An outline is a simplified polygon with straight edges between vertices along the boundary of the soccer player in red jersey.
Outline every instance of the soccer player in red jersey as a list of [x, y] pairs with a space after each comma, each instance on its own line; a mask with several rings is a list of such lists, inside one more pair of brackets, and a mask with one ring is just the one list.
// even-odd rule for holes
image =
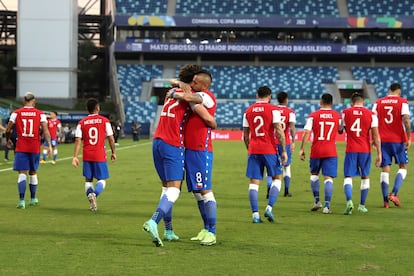
[[[85, 178], [85, 189], [86, 195], [90, 203], [90, 211], [97, 211], [97, 198], [104, 190], [106, 186], [106, 181], [109, 177], [107, 158], [105, 143], [107, 137], [111, 150], [111, 159], [114, 163], [116, 159], [115, 145], [112, 128], [109, 119], [103, 116], [99, 115], [100, 109], [99, 103], [96, 99], [92, 98], [87, 101], [86, 105], [89, 115], [78, 122], [75, 133], [75, 138], [74, 155], [72, 160], [72, 164], [74, 167], [78, 167], [80, 163], [78, 157], [82, 143], [83, 141], [82, 161], [83, 159], [83, 174]], [[94, 178], [97, 179], [95, 188], [93, 182]]]
[[[377, 100], [374, 105], [372, 111], [377, 114], [379, 122], [379, 132], [381, 139], [382, 162], [381, 165], [382, 172], [380, 177], [381, 181], [381, 185], [384, 203], [384, 208], [389, 208], [389, 199], [397, 206], [400, 206], [398, 193], [407, 174], [408, 158], [408, 150], [411, 144], [411, 130], [409, 105], [406, 99], [401, 97], [401, 87], [399, 83], [394, 83], [389, 86], [388, 95]], [[399, 165], [399, 169], [395, 177], [392, 192], [388, 194], [390, 167], [394, 157], [395, 163]]]
[[[252, 213], [252, 219], [253, 223], [262, 223], [258, 210], [258, 193], [260, 181], [263, 177], [265, 167], [268, 174], [272, 176], [272, 184], [270, 188], [268, 202], [264, 215], [270, 222], [274, 222], [273, 206], [277, 200], [281, 188], [282, 166], [287, 160], [286, 146], [284, 133], [281, 126], [281, 117], [279, 112], [274, 105], [270, 104], [272, 90], [266, 86], [261, 86], [257, 92], [257, 102], [252, 105], [245, 111], [243, 119], [243, 128], [244, 142], [248, 151], [248, 159], [246, 172], [246, 176], [250, 179], [249, 190], [249, 197]], [[275, 138], [275, 132], [283, 151], [280, 156], [278, 155]]]
[[[283, 130], [285, 135], [286, 149], [288, 158], [287, 162], [283, 164], [284, 195], [284, 197], [291, 197], [292, 195], [289, 191], [291, 180], [291, 169], [290, 167], [292, 158], [292, 154], [294, 151], [295, 146], [294, 141], [295, 137], [295, 133], [296, 115], [294, 111], [288, 107], [288, 95], [285, 91], [280, 91], [277, 95], [277, 100], [279, 104], [275, 107], [279, 111], [281, 115], [281, 126]], [[267, 188], [268, 186], [267, 199], [268, 195], [272, 181], [271, 176], [267, 176]], [[278, 141], [277, 142], [278, 152], [281, 153], [282, 151], [281, 147]]]
[[[202, 103], [202, 99], [200, 95], [189, 93], [182, 93], [182, 89], [173, 88], [167, 95], [165, 99], [158, 126], [154, 135], [153, 146], [153, 158], [155, 167], [163, 186], [160, 200], [156, 210], [153, 214], [152, 218], [146, 221], [143, 226], [144, 231], [149, 233], [154, 244], [158, 247], [163, 245], [158, 233], [158, 223], [164, 218], [165, 230], [164, 239], [169, 240], [178, 240], [179, 238], [173, 231], [171, 222], [172, 216], [172, 208], [174, 203], [178, 198], [180, 194], [181, 184], [184, 177], [184, 128], [192, 111], [187, 102]], [[179, 80], [186, 83], [190, 83], [193, 79], [194, 75], [202, 69], [199, 65], [187, 65], [180, 69]], [[215, 122], [214, 117], [211, 121]]]
[[333, 178], [337, 177], [338, 162], [336, 146], [336, 135], [341, 132], [340, 128], [341, 122], [341, 115], [332, 109], [333, 99], [332, 95], [325, 93], [321, 96], [320, 105], [320, 109], [310, 114], [307, 119], [304, 129], [304, 133], [299, 154], [301, 160], [305, 160], [305, 154], [304, 147], [312, 131], [313, 134], [313, 140], [310, 155], [310, 173], [311, 171], [310, 183], [315, 201], [310, 211], [316, 211], [323, 207], [320, 201], [320, 189], [319, 174], [321, 170], [324, 177], [324, 188], [325, 202], [323, 210], [323, 214], [331, 214], [330, 204], [333, 192]]
[[366, 200], [370, 186], [370, 181], [369, 177], [371, 165], [371, 135], [374, 146], [377, 152], [377, 156], [375, 162], [376, 166], [380, 166], [382, 158], [381, 149], [380, 138], [378, 130], [378, 118], [372, 111], [364, 107], [364, 98], [362, 94], [356, 92], [351, 97], [351, 105], [353, 106], [342, 111], [342, 121], [343, 127], [346, 132], [347, 136], [346, 150], [344, 164], [344, 191], [347, 203], [344, 213], [346, 215], [352, 214], [353, 207], [352, 196], [352, 176], [361, 176], [360, 195], [360, 203], [357, 211], [365, 213], [369, 211], [365, 206]]
[[[185, 161], [186, 179], [188, 191], [192, 192], [197, 202], [198, 208], [204, 223], [204, 228], [200, 231], [196, 237], [190, 239], [194, 241], [199, 241], [201, 245], [206, 245], [208, 246], [216, 244], [216, 214], [217, 206], [212, 187], [213, 145], [212, 147], [211, 133], [212, 127], [207, 125], [206, 118], [214, 118], [216, 107], [216, 99], [213, 93], [208, 90], [212, 81], [211, 73], [203, 69], [195, 75], [191, 84], [193, 91], [199, 91], [195, 93], [200, 95], [203, 100], [202, 104], [190, 104], [193, 111], [184, 130], [185, 143]], [[207, 116], [200, 115], [200, 112], [208, 112]]]
[[[17, 141], [15, 147], [14, 171], [18, 171], [18, 180], [19, 202], [16, 208], [25, 209], [25, 195], [27, 178], [27, 174], [29, 174], [29, 185], [31, 197], [30, 204], [32, 206], [39, 204], [36, 195], [38, 183], [37, 171], [40, 159], [40, 151], [41, 137], [40, 130], [42, 130], [44, 139], [51, 145], [51, 140], [47, 125], [46, 115], [41, 111], [35, 108], [36, 99], [33, 93], [28, 92], [24, 95], [23, 102], [23, 107], [14, 111], [11, 115], [6, 130], [6, 134], [7, 146], [11, 148], [13, 143], [11, 139], [14, 125], [17, 133]], [[49, 154], [52, 149], [49, 145]]]
[[[48, 120], [48, 128], [51, 138], [52, 147], [53, 151], [53, 159], [51, 163], [55, 164], [57, 159], [58, 151], [57, 147], [59, 142], [61, 131], [62, 133], [62, 127], [61, 123], [59, 119], [57, 119], [57, 112], [55, 111], [51, 111]], [[49, 144], [48, 146], [47, 141], [44, 141], [43, 158], [40, 163], [46, 163], [47, 153], [48, 155], [48, 150]]]

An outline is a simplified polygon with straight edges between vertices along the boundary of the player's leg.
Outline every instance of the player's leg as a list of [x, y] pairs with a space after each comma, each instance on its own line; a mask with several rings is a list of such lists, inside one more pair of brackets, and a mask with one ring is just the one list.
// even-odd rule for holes
[[368, 194], [370, 186], [370, 181], [369, 177], [371, 165], [371, 161], [372, 157], [371, 154], [366, 153], [358, 155], [360, 156], [359, 165], [360, 163], [361, 176], [360, 197], [360, 203], [358, 209], [359, 212], [363, 212], [364, 213], [368, 212], [368, 210], [365, 206], [366, 201]]
[[203, 238], [200, 242], [201, 245], [206, 245], [208, 246], [216, 244], [216, 230], [217, 210], [217, 206], [213, 191], [211, 189], [202, 191], [204, 200], [206, 217], [207, 219], [208, 228], [208, 232]]
[[42, 164], [46, 163], [47, 156], [48, 154], [48, 150], [49, 146], [47, 141], [44, 141], [43, 145], [42, 158], [40, 162]]
[[258, 209], [258, 195], [260, 180], [263, 179], [264, 166], [261, 155], [251, 154], [248, 158], [246, 173], [246, 175], [250, 180], [249, 188], [248, 192], [249, 200], [252, 212], [252, 223], [262, 223]]
[[[286, 145], [286, 149], [288, 157], [288, 161], [284, 164], [283, 168], [283, 172], [284, 192], [284, 197], [290, 197], [293, 195], [289, 192], [291, 181], [291, 166], [290, 166], [292, 158], [291, 145]], [[280, 148], [278, 144], [278, 152], [281, 152], [281, 146]]]
[[400, 202], [398, 197], [398, 193], [402, 185], [404, 180], [406, 177], [407, 173], [408, 155], [406, 150], [405, 149], [405, 143], [401, 144], [395, 145], [396, 149], [395, 159], [397, 164], [399, 164], [399, 169], [395, 177], [394, 181], [394, 185], [391, 193], [389, 196], [389, 200], [391, 200], [396, 206], [400, 206]]
[[150, 235], [154, 244], [158, 247], [164, 245], [158, 235], [158, 224], [161, 219], [164, 219], [165, 227], [172, 230], [172, 208], [174, 203], [178, 198], [180, 194], [181, 183], [184, 175], [184, 154], [183, 149], [169, 145], [160, 139], [155, 139], [153, 142], [153, 160], [158, 174], [161, 180], [167, 182], [167, 189], [160, 199], [158, 206], [150, 219], [144, 223], [143, 227], [144, 231], [148, 232]]
[[337, 157], [332, 157], [328, 158], [324, 158], [323, 160], [322, 167], [322, 173], [324, 176], [324, 186], [325, 202], [324, 206], [323, 213], [328, 214], [332, 213], [331, 212], [330, 203], [332, 199], [333, 191], [333, 180], [337, 175], [338, 160]]
[[314, 199], [314, 203], [311, 209], [311, 211], [316, 211], [322, 208], [322, 204], [320, 201], [320, 182], [319, 178], [320, 164], [320, 159], [316, 158], [310, 158], [310, 170], [311, 174], [310, 179], [310, 185], [313, 195]]
[[27, 153], [17, 152], [15, 154], [14, 164], [14, 168], [13, 169], [18, 172], [17, 186], [18, 190], [19, 198], [19, 202], [17, 206], [16, 207], [20, 209], [25, 209], [25, 195], [27, 184], [27, 176], [28, 172], [30, 169], [30, 154]]
[[381, 167], [380, 182], [384, 205], [383, 203], [384, 208], [389, 208], [389, 202], [388, 198], [389, 192], [388, 194], [389, 188], [389, 177], [390, 167], [392, 163], [392, 156], [393, 156], [391, 144], [389, 143], [381, 143], [382, 161], [380, 167]]
[[345, 154], [344, 165], [343, 172], [344, 170], [344, 177], [345, 175], [344, 181], [343, 188], [346, 200], [346, 207], [344, 211], [344, 215], [348, 215], [352, 214], [352, 211], [354, 207], [353, 204], [352, 198], [353, 188], [352, 177], [358, 175], [359, 175], [358, 169], [358, 165], [357, 161], [358, 153], [353, 152], [349, 152]]
[[272, 183], [269, 192], [268, 204], [267, 204], [264, 215], [270, 222], [274, 222], [274, 215], [272, 211], [273, 207], [277, 200], [279, 196], [281, 188], [282, 176], [282, 166], [279, 158], [277, 154], [273, 155], [267, 154], [263, 155], [265, 162], [266, 170], [273, 175], [272, 179]]
[[86, 196], [90, 204], [90, 210], [92, 211], [96, 211], [97, 207], [96, 202], [96, 196], [94, 186], [93, 184], [94, 166], [93, 162], [87, 161], [83, 161], [83, 175], [85, 178], [85, 186], [84, 184], [85, 192]]

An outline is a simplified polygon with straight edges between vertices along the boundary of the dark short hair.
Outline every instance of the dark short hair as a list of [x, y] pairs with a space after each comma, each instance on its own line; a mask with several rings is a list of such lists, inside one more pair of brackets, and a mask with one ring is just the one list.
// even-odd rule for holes
[[399, 89], [401, 89], [401, 85], [398, 83], [392, 83], [389, 88], [389, 90], [393, 92]]
[[54, 113], [57, 117], [58, 113], [57, 111], [56, 111], [50, 111], [50, 113]]
[[257, 93], [257, 94], [259, 98], [263, 98], [268, 96], [271, 95], [272, 91], [268, 86], [262, 86], [258, 88]]
[[187, 64], [180, 68], [180, 69], [178, 77], [179, 80], [185, 83], [191, 83], [194, 77], [194, 75], [201, 71], [203, 69], [200, 65], [194, 64]]
[[333, 97], [332, 95], [328, 93], [324, 93], [321, 97], [321, 100], [323, 104], [329, 105], [333, 103]]
[[206, 69], [201, 69], [198, 73], [197, 71], [197, 75], [199, 74], [203, 74], [207, 75], [210, 79], [212, 83], [212, 75], [210, 71]]
[[354, 92], [351, 97], [351, 102], [354, 103], [361, 100], [364, 100], [364, 97], [362, 93], [358, 92]]
[[99, 104], [98, 100], [95, 99], [95, 98], [91, 98], [87, 100], [86, 107], [88, 112], [91, 113], [95, 110], [96, 106]]
[[280, 104], [286, 101], [287, 97], [288, 99], [288, 94], [286, 92], [282, 91], [280, 91], [277, 95], [277, 99]]
[[24, 100], [27, 102], [29, 102], [34, 99], [35, 99], [35, 95], [31, 92], [26, 92], [24, 96]]

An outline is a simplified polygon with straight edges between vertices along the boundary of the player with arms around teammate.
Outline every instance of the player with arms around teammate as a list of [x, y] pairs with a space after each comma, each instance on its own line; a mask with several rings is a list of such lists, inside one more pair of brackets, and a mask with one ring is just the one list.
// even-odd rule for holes
[[[295, 133], [296, 115], [293, 110], [287, 107], [288, 103], [288, 95], [285, 91], [280, 91], [277, 95], [277, 100], [279, 104], [275, 108], [280, 111], [281, 117], [281, 126], [283, 131], [285, 135], [286, 149], [288, 158], [287, 162], [283, 164], [284, 195], [284, 197], [291, 197], [292, 195], [289, 191], [291, 180], [291, 167], [292, 153], [294, 152], [295, 144], [294, 145]], [[267, 198], [272, 182], [272, 177], [268, 175], [267, 180], [267, 185], [268, 189]], [[277, 141], [278, 152], [281, 153], [282, 149], [279, 142]]]
[[344, 191], [347, 203], [344, 213], [346, 215], [352, 214], [353, 207], [352, 196], [352, 190], [353, 186], [352, 181], [352, 176], [361, 176], [360, 195], [360, 203], [357, 210], [364, 213], [369, 212], [365, 205], [370, 185], [369, 175], [371, 166], [371, 149], [370, 134], [377, 153], [377, 157], [375, 161], [376, 166], [380, 166], [382, 158], [380, 140], [378, 129], [378, 118], [372, 111], [364, 107], [364, 98], [362, 94], [356, 92], [351, 97], [351, 105], [353, 106], [342, 111], [342, 123], [347, 135], [346, 150], [344, 164]]
[[[401, 97], [401, 86], [397, 83], [392, 83], [389, 88], [388, 95], [377, 100], [374, 105], [372, 111], [377, 114], [379, 122], [379, 132], [381, 139], [382, 162], [381, 165], [382, 172], [380, 177], [382, 192], [384, 203], [384, 208], [389, 208], [389, 200], [393, 202], [396, 206], [400, 206], [398, 193], [407, 174], [408, 160], [408, 150], [411, 144], [411, 136], [410, 113], [407, 99]], [[395, 163], [399, 165], [399, 169], [395, 177], [392, 192], [388, 194], [390, 166], [394, 157]]]
[[[332, 95], [325, 93], [321, 96], [320, 105], [320, 109], [310, 114], [307, 119], [304, 129], [299, 155], [302, 161], [305, 160], [305, 152], [304, 147], [312, 131], [313, 133], [313, 140], [310, 155], [310, 174], [311, 172], [310, 183], [315, 201], [310, 211], [316, 211], [323, 207], [323, 214], [331, 214], [330, 204], [333, 192], [333, 179], [337, 176], [338, 160], [336, 146], [336, 135], [341, 132], [340, 128], [341, 122], [341, 115], [332, 109], [333, 99]], [[321, 170], [324, 177], [324, 188], [325, 202], [324, 207], [320, 201], [320, 189], [319, 174]]]
[[[246, 176], [250, 179], [249, 190], [249, 197], [252, 213], [252, 219], [253, 223], [262, 223], [258, 210], [258, 193], [260, 180], [263, 180], [264, 168], [266, 168], [268, 175], [272, 175], [272, 184], [270, 188], [268, 202], [264, 215], [270, 222], [274, 222], [273, 206], [277, 200], [281, 188], [282, 168], [282, 164], [287, 161], [285, 138], [281, 125], [281, 117], [279, 112], [274, 105], [270, 104], [272, 90], [266, 86], [258, 87], [257, 96], [257, 102], [252, 105], [245, 111], [243, 119], [243, 128], [244, 142], [248, 152], [248, 159], [246, 172]], [[282, 149], [281, 157], [278, 155], [276, 146], [275, 133]]]
[[211, 137], [211, 131], [215, 126], [211, 127], [209, 119], [213, 119], [215, 124], [214, 116], [216, 109], [216, 99], [213, 93], [208, 90], [212, 81], [211, 73], [203, 69], [195, 75], [191, 84], [192, 89], [203, 98], [202, 104], [190, 104], [193, 112], [190, 116], [184, 131], [185, 143], [185, 161], [186, 179], [188, 191], [193, 193], [198, 205], [199, 210], [204, 223], [204, 228], [200, 231], [196, 237], [190, 239], [194, 241], [199, 241], [201, 245], [206, 245], [208, 246], [216, 244], [216, 201], [213, 193], [212, 184], [213, 147]]
[[[17, 140], [15, 148], [14, 170], [18, 172], [18, 180], [19, 202], [16, 208], [25, 209], [25, 195], [27, 178], [27, 174], [29, 174], [30, 204], [32, 206], [39, 204], [36, 195], [38, 183], [37, 171], [40, 159], [40, 151], [41, 137], [40, 130], [42, 130], [44, 138], [51, 145], [51, 138], [47, 126], [47, 122], [46, 115], [41, 111], [35, 108], [36, 99], [33, 93], [28, 92], [24, 95], [23, 102], [23, 107], [14, 111], [11, 115], [6, 130], [7, 147], [12, 147], [12, 142], [11, 137], [14, 126], [17, 133]], [[49, 153], [52, 151], [51, 147], [49, 145]]]
[[[154, 244], [158, 247], [163, 245], [158, 233], [158, 224], [163, 218], [165, 228], [164, 239], [169, 240], [177, 240], [180, 238], [173, 233], [172, 222], [172, 209], [174, 202], [179, 198], [182, 181], [184, 177], [184, 128], [189, 116], [192, 112], [187, 102], [202, 103], [202, 99], [199, 95], [191, 93], [183, 93], [182, 97], [178, 98], [182, 90], [174, 88], [166, 95], [158, 126], [155, 133], [152, 148], [154, 165], [162, 183], [162, 192], [160, 200], [156, 210], [153, 214], [152, 218], [146, 221], [143, 226], [144, 231], [149, 233]], [[190, 83], [196, 73], [202, 69], [200, 65], [189, 64], [180, 69], [179, 80], [186, 83]]]
[[[52, 164], [56, 164], [57, 157], [58, 153], [58, 149], [57, 149], [60, 137], [61, 137], [62, 127], [61, 123], [59, 119], [57, 119], [57, 112], [55, 111], [51, 111], [48, 120], [48, 128], [51, 138], [52, 147], [53, 151], [53, 157]], [[40, 163], [44, 164], [46, 161], [48, 150], [49, 144], [48, 146], [47, 141], [44, 141], [43, 158]]]
[[[100, 109], [99, 102], [95, 99], [92, 98], [87, 101], [86, 105], [89, 115], [78, 122], [75, 133], [75, 138], [74, 155], [72, 160], [72, 164], [74, 167], [78, 167], [80, 163], [78, 157], [83, 140], [83, 150], [82, 154], [83, 166], [83, 175], [85, 178], [85, 192], [90, 204], [90, 211], [97, 211], [97, 197], [102, 193], [106, 186], [106, 181], [109, 177], [105, 141], [107, 136], [111, 151], [111, 160], [114, 161], [116, 160], [115, 144], [113, 135], [113, 131], [109, 119], [103, 116], [99, 115]], [[98, 180], [94, 188], [93, 182], [94, 178]]]

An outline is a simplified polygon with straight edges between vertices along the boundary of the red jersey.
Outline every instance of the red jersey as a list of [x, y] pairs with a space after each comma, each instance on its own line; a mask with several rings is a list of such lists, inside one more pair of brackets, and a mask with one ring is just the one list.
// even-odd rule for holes
[[[183, 100], [179, 100], [168, 98], [166, 98], [162, 110], [160, 117], [159, 123], [154, 135], [154, 139], [159, 138], [165, 142], [173, 146], [180, 147], [184, 147], [184, 139], [183, 134], [184, 126], [188, 118], [191, 113], [191, 110], [187, 102]], [[174, 88], [177, 91], [181, 92], [183, 91], [178, 89]]]
[[40, 145], [41, 141], [40, 128], [42, 122], [47, 122], [46, 115], [41, 111], [33, 107], [26, 106], [16, 110], [12, 113], [10, 117], [10, 121], [14, 123], [16, 127], [17, 137], [17, 141], [15, 150], [16, 152], [35, 153], [40, 153]]
[[392, 142], [397, 143], [406, 142], [407, 140], [406, 134], [403, 123], [402, 115], [410, 114], [409, 109], [408, 103], [406, 99], [395, 95], [388, 95], [388, 96], [378, 99], [374, 105], [372, 111], [377, 114], [379, 123], [379, 133], [381, 138], [381, 142]]
[[313, 132], [313, 144], [312, 142], [310, 157], [313, 158], [318, 158], [337, 157], [336, 144], [336, 138], [341, 120], [341, 117], [339, 113], [331, 109], [322, 108], [311, 113], [308, 118], [306, 123], [304, 129]]
[[51, 139], [57, 140], [55, 139], [59, 138], [57, 137], [58, 129], [61, 128], [61, 122], [57, 119], [48, 119], [48, 129], [50, 133]]
[[277, 154], [275, 139], [275, 129], [273, 123], [281, 123], [281, 118], [280, 113], [275, 106], [267, 102], [262, 101], [258, 101], [250, 106], [244, 113], [243, 123], [243, 127], [248, 127], [250, 130], [250, 138], [248, 152], [250, 154]]
[[[211, 128], [207, 126], [202, 118], [193, 112], [189, 118], [186, 126], [184, 132], [184, 136], [185, 148], [188, 149], [200, 151], [205, 151], [212, 152], [213, 150], [211, 138]], [[201, 92], [197, 92], [203, 99], [203, 105], [212, 116], [214, 116], [216, 111], [216, 99], [212, 92], [208, 91]]]
[[346, 151], [347, 152], [371, 153], [370, 134], [370, 130], [374, 127], [378, 127], [378, 120], [376, 115], [370, 110], [361, 105], [358, 106], [354, 106], [343, 110], [342, 114], [343, 124], [344, 124], [347, 136]]
[[[291, 139], [295, 138], [290, 136], [290, 123], [296, 123], [296, 116], [294, 111], [286, 106], [282, 105], [279, 105], [275, 108], [280, 112], [281, 116], [281, 126], [284, 132], [286, 145], [290, 145], [291, 143]], [[277, 139], [276, 139], [278, 144], [279, 143]]]
[[105, 140], [107, 136], [113, 135], [113, 131], [109, 119], [105, 117], [98, 114], [91, 114], [79, 121], [75, 133], [75, 137], [79, 138], [83, 138], [83, 154], [82, 158], [84, 161], [99, 162], [106, 162], [107, 158], [105, 144]]

